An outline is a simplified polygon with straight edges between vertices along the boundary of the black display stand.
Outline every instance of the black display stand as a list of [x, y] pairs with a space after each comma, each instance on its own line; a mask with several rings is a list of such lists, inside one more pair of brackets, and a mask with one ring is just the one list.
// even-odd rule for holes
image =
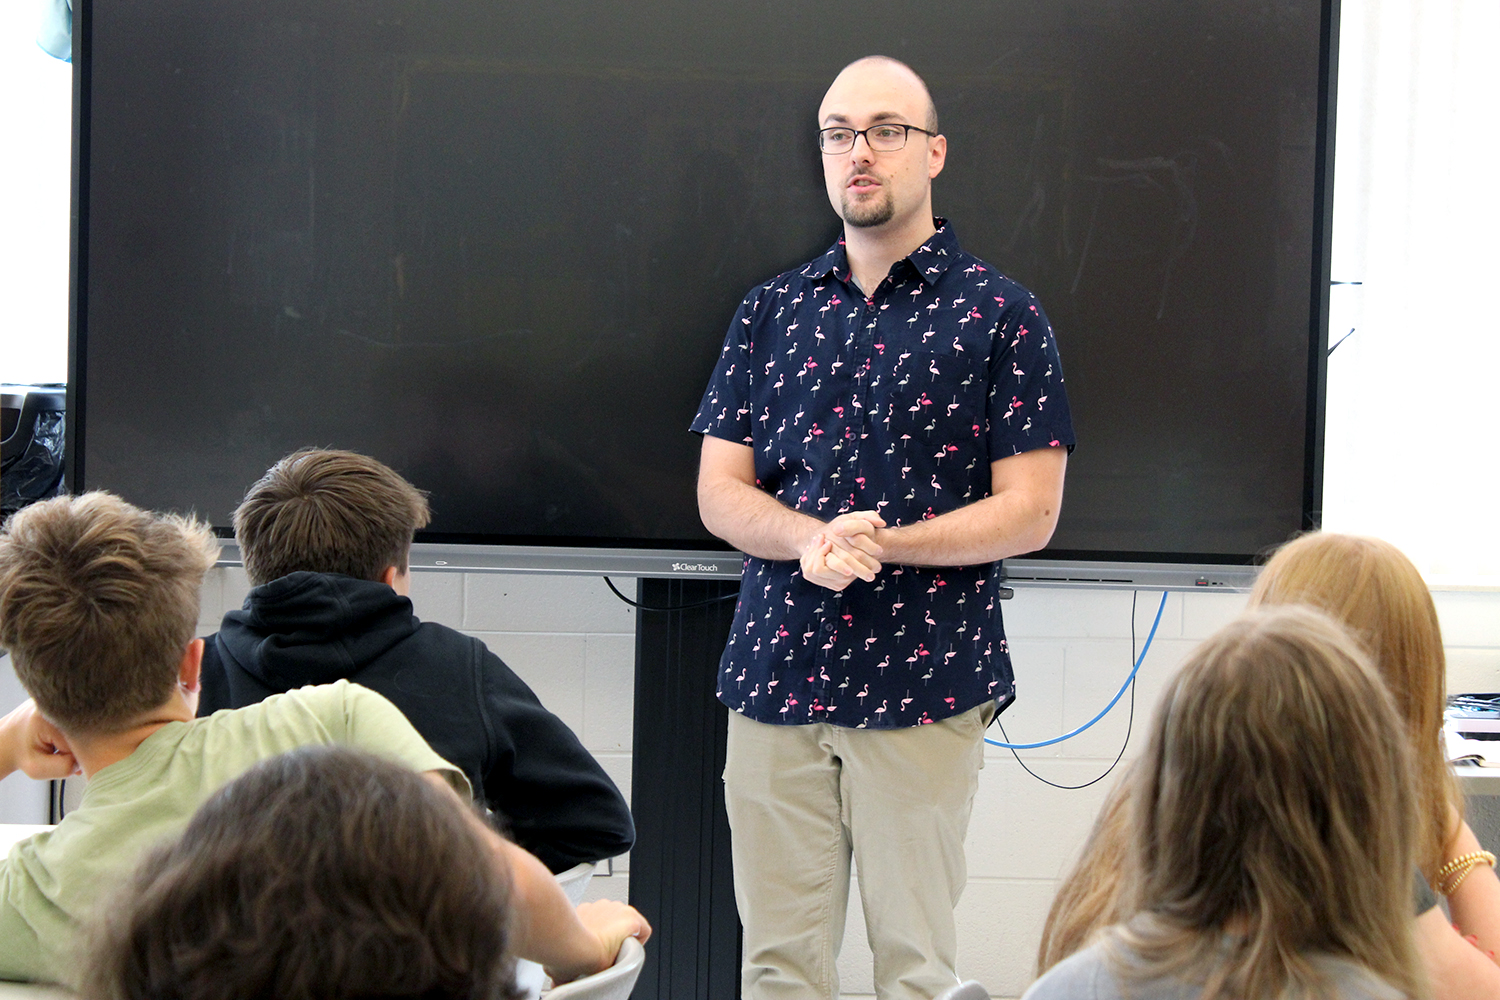
[[639, 579], [636, 599], [646, 608], [685, 608], [670, 612], [642, 610], [638, 613], [632, 784], [632, 805], [638, 838], [631, 854], [630, 901], [655, 928], [632, 1000], [734, 1000], [739, 997], [740, 927], [734, 900], [729, 833], [722, 782], [726, 740], [726, 708], [715, 699], [717, 669], [733, 617], [734, 601], [726, 599], [699, 607], [683, 607], [737, 593], [738, 581]]

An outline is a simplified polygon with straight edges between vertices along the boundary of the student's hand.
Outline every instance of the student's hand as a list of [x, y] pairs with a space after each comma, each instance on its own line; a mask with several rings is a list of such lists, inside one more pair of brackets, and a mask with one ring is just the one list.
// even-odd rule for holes
[[652, 929], [644, 917], [631, 906], [608, 899], [580, 904], [576, 909], [577, 916], [587, 931], [597, 939], [600, 947], [594, 967], [590, 969], [546, 969], [556, 983], [604, 970], [613, 964], [625, 939], [634, 936], [643, 944], [649, 939]]
[[0, 778], [18, 769], [37, 780], [65, 778], [82, 772], [63, 734], [39, 712], [33, 700], [29, 699], [0, 720]]

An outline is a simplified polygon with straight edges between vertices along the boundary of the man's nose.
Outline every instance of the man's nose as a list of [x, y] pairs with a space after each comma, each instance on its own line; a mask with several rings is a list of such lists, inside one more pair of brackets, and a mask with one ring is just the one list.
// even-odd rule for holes
[[[873, 160], [874, 151], [869, 142], [867, 133], [862, 131], [857, 133], [848, 155], [854, 162], [868, 162]], [[861, 151], [861, 143], [863, 143], [863, 151]]]

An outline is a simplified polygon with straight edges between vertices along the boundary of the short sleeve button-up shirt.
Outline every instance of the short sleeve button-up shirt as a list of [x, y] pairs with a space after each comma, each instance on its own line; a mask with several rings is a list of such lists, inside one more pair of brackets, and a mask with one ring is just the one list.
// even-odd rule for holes
[[[949, 226], [941, 219], [936, 234], [898, 263], [868, 298], [854, 285], [842, 240], [821, 257], [750, 291], [731, 323], [718, 364], [690, 429], [752, 447], [757, 484], [788, 506], [825, 521], [852, 510], [877, 510], [892, 527], [937, 516], [990, 495], [991, 462], [1040, 447], [1071, 447], [1074, 441], [1058, 348], [1041, 306], [1029, 291], [961, 249]], [[803, 580], [799, 563], [747, 558], [735, 620], [720, 666], [718, 696], [729, 708], [761, 722], [789, 724], [824, 722], [859, 728], [897, 728], [933, 722], [1013, 694], [1013, 677], [999, 609], [1000, 565], [933, 568], [887, 565], [872, 584], [857, 580], [838, 593]]]

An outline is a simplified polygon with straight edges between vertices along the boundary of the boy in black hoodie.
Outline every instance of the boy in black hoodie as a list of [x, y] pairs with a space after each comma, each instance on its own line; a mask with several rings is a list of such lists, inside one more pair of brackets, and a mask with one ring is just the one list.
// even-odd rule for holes
[[199, 715], [255, 703], [274, 693], [345, 678], [383, 694], [399, 708], [439, 755], [465, 771], [478, 799], [506, 818], [511, 836], [555, 872], [625, 853], [634, 842], [630, 809], [614, 784], [566, 724], [544, 708], [529, 687], [479, 640], [439, 624], [419, 621], [408, 598], [408, 554], [415, 531], [429, 522], [426, 497], [387, 466], [371, 458], [347, 451], [303, 450], [281, 459], [252, 487], [234, 515], [235, 532], [253, 588], [241, 610], [227, 612], [218, 633], [205, 639]]

